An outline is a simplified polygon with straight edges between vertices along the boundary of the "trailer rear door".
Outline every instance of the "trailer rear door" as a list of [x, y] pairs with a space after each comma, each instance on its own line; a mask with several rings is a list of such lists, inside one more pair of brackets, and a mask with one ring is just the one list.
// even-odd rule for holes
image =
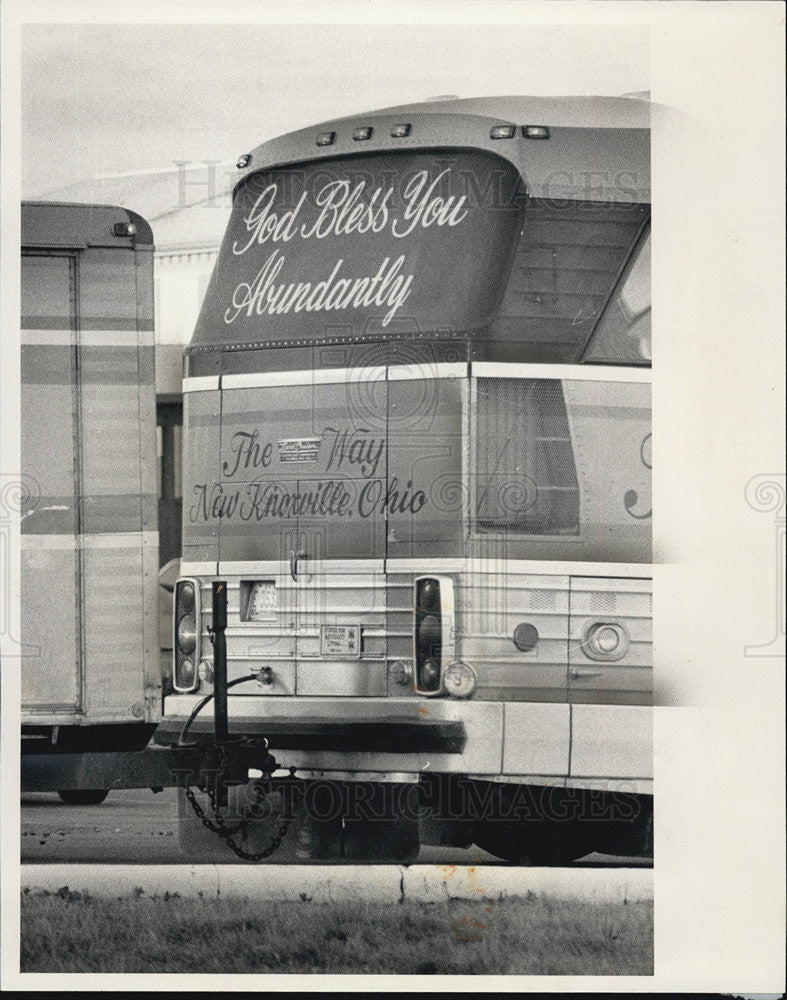
[[76, 370], [76, 262], [74, 254], [22, 256], [22, 366], [21, 441], [27, 511], [22, 516], [22, 703], [24, 712], [79, 712], [82, 707], [83, 659], [80, 638], [81, 577], [77, 535], [79, 464], [79, 430]]

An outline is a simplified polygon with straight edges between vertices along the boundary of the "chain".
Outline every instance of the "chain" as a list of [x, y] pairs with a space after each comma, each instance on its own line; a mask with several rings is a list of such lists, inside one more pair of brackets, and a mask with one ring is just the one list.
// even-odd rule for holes
[[[192, 809], [205, 827], [219, 836], [238, 857], [244, 860], [257, 862], [268, 858], [279, 848], [290, 826], [290, 819], [285, 819], [280, 825], [270, 844], [261, 852], [248, 852], [235, 841], [234, 835], [246, 830], [248, 826], [248, 820], [243, 820], [234, 827], [227, 826], [221, 816], [216, 800], [216, 794], [209, 782], [207, 789], [215, 819], [215, 823], [206, 815], [190, 786], [186, 783], [184, 790]], [[216, 778], [216, 789], [220, 781], [221, 770]], [[256, 800], [260, 802], [265, 798], [264, 794]]]

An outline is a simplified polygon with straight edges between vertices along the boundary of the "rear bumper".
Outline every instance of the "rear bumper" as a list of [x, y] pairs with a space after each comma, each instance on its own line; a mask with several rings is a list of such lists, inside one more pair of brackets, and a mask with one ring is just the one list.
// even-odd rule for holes
[[[470, 770], [498, 774], [502, 760], [503, 705], [488, 702], [470, 703], [444, 699], [337, 697], [266, 697], [229, 694], [228, 701], [230, 735], [265, 736], [280, 765], [301, 769], [420, 773], [424, 771], [454, 773]], [[157, 743], [170, 744], [177, 741], [188, 717], [201, 698], [193, 695], [173, 695], [166, 698], [165, 711], [154, 738]], [[213, 702], [203, 708], [189, 727], [187, 739], [205, 737], [213, 733]]]
[[[465, 747], [467, 739], [465, 727], [461, 721], [422, 722], [405, 720], [393, 721], [389, 718], [371, 718], [361, 721], [344, 720], [341, 724], [321, 718], [279, 719], [268, 719], [262, 728], [258, 718], [232, 716], [230, 734], [249, 735], [263, 732], [272, 751], [285, 750], [420, 754], [429, 751], [452, 754], [461, 754]], [[164, 719], [154, 735], [155, 743], [162, 745], [177, 745], [185, 720]], [[208, 740], [213, 734], [213, 722], [211, 718], [197, 719], [189, 726], [188, 741]]]
[[[280, 766], [299, 770], [423, 774], [467, 774], [514, 779], [533, 774], [549, 784], [566, 781], [578, 786], [595, 784], [599, 781], [652, 782], [652, 709], [648, 706], [576, 705], [561, 703], [471, 701], [407, 698], [275, 697], [229, 694], [229, 732], [236, 735], [265, 736]], [[186, 720], [201, 698], [192, 694], [167, 697], [164, 716], [153, 739], [167, 746], [177, 742]], [[213, 732], [213, 705], [209, 702], [190, 725], [188, 738], [208, 738]]]

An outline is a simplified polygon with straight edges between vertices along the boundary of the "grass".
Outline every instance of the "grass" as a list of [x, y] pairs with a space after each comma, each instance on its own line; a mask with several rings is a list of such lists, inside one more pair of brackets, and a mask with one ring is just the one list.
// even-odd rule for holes
[[647, 975], [653, 972], [653, 903], [623, 903], [607, 906], [532, 898], [403, 904], [276, 902], [261, 904], [243, 900], [202, 901], [174, 896], [145, 897], [139, 889], [135, 897], [114, 901], [97, 899], [64, 889], [54, 893], [22, 893], [21, 972], [230, 973], [504, 974]]

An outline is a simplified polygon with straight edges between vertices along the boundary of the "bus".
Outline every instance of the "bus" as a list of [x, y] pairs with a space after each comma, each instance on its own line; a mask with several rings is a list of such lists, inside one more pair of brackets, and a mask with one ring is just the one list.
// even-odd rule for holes
[[[266, 142], [241, 157], [231, 216], [184, 362], [182, 564], [174, 599], [172, 683], [165, 689], [157, 744], [216, 746], [216, 787], [179, 790], [181, 841], [188, 852], [204, 858], [209, 838], [247, 860], [400, 860], [415, 857], [420, 843], [471, 844], [518, 863], [561, 863], [593, 852], [652, 855], [652, 587], [650, 253], [650, 106], [633, 98], [509, 98], [434, 101], [331, 121]], [[221, 790], [223, 747], [256, 741], [272, 758]]]
[[149, 224], [136, 213], [114, 206], [25, 201], [21, 214], [21, 590], [21, 744], [27, 789], [55, 789], [70, 804], [102, 802], [110, 785], [91, 785], [85, 762], [115, 752], [133, 752], [147, 746], [161, 712], [161, 676], [157, 608], [158, 549], [153, 311], [153, 241]]

